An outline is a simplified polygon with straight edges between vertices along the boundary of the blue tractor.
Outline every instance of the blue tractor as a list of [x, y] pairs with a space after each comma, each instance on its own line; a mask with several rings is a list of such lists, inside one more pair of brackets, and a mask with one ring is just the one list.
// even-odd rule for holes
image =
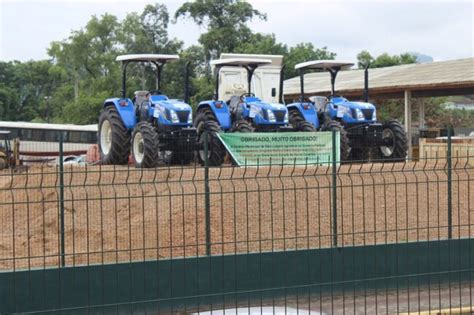
[[[340, 131], [341, 147], [341, 160], [366, 160], [371, 156], [376, 159], [381, 159], [394, 161], [406, 159], [408, 149], [406, 132], [400, 122], [392, 119], [383, 124], [377, 121], [376, 112], [376, 107], [368, 102], [368, 73], [366, 68], [365, 75], [365, 102], [359, 102], [349, 101], [345, 98], [335, 93], [335, 82], [338, 71], [351, 68], [354, 64], [349, 62], [340, 62], [332, 60], [317, 60], [296, 64], [295, 69], [299, 70], [300, 78], [301, 97], [299, 102], [288, 105], [290, 113], [290, 123], [294, 124], [300, 121], [310, 122], [317, 129], [329, 130], [334, 129]], [[328, 97], [320, 96], [313, 96], [306, 101], [304, 89], [304, 75], [307, 70], [329, 71], [331, 80], [331, 93]]]
[[[271, 64], [271, 60], [264, 59], [242, 58], [233, 58], [229, 59], [222, 59], [211, 62], [215, 67], [216, 80], [215, 87], [216, 92], [214, 100], [204, 101], [199, 103], [195, 121], [199, 142], [203, 143], [206, 131], [208, 135], [208, 159], [209, 165], [217, 166], [223, 163], [226, 153], [225, 148], [216, 135], [221, 132], [251, 132], [256, 131], [260, 132], [293, 131], [293, 128], [289, 125], [287, 108], [282, 104], [276, 104], [268, 103], [255, 96], [251, 91], [252, 78], [255, 71], [258, 67]], [[241, 67], [245, 69], [247, 73], [247, 91], [241, 94], [232, 96], [227, 100], [219, 100], [219, 74], [222, 67]], [[200, 150], [198, 155], [201, 162], [205, 160], [204, 150]]]
[[[145, 168], [156, 167], [160, 162], [165, 163], [188, 164], [194, 159], [197, 143], [197, 135], [196, 130], [193, 126], [193, 119], [191, 106], [180, 100], [170, 99], [160, 91], [161, 87], [161, 75], [164, 64], [179, 59], [178, 55], [145, 54], [117, 56], [116, 60], [122, 62], [122, 98], [110, 98], [105, 101], [99, 118], [98, 133], [100, 157], [103, 164], [127, 164], [129, 159], [130, 151], [137, 168]], [[127, 67], [131, 62], [150, 63], [156, 67], [156, 85], [155, 90], [147, 91], [135, 91], [133, 99], [127, 98], [126, 87], [126, 73]], [[187, 85], [185, 91], [185, 100], [187, 93]]]

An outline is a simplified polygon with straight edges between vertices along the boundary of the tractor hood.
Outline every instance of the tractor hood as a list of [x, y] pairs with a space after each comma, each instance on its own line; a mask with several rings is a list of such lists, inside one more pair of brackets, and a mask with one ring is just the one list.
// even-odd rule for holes
[[340, 105], [355, 109], [362, 109], [360, 110], [367, 109], [375, 109], [375, 107], [373, 104], [364, 102], [359, 102], [349, 101], [346, 99], [342, 97], [335, 97], [337, 98], [332, 98], [331, 101], [334, 105], [338, 106]]
[[352, 102], [342, 97], [334, 97], [330, 99], [330, 116], [335, 118], [336, 117], [342, 119], [342, 121], [349, 124], [354, 123], [370, 123], [376, 121], [376, 107], [372, 104], [364, 102]]
[[168, 110], [181, 111], [191, 111], [191, 106], [179, 100], [175, 99], [170, 99], [172, 100], [162, 100], [154, 102], [151, 102], [155, 105], [157, 105], [163, 108]]
[[250, 106], [254, 106], [260, 108], [264, 110], [281, 111], [285, 111], [287, 110], [285, 105], [281, 104], [273, 103], [268, 103], [264, 102], [257, 98], [246, 98], [246, 103]]

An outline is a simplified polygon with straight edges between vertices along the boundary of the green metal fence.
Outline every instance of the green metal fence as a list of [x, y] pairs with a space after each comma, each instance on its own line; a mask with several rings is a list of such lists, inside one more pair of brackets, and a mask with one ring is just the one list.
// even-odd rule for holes
[[[0, 313], [188, 313], [243, 308], [249, 313], [269, 311], [291, 313], [293, 309], [333, 314], [393, 313], [447, 309], [453, 311], [472, 306], [474, 194], [474, 156], [452, 156], [448, 140], [446, 158], [391, 163], [386, 161], [320, 164], [316, 165], [280, 165], [277, 161], [269, 166], [235, 167], [229, 163], [218, 168], [196, 163], [189, 165], [165, 165], [152, 169], [137, 169], [131, 166], [90, 165], [64, 163], [64, 156], [59, 156], [58, 163], [40, 164], [0, 172]], [[61, 140], [56, 146], [63, 153]]]

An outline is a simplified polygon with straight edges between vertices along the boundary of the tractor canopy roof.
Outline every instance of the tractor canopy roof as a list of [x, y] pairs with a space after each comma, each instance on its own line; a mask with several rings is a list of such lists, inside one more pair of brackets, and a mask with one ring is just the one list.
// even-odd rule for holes
[[229, 66], [246, 66], [257, 67], [267, 65], [271, 65], [272, 61], [268, 59], [252, 58], [231, 58], [227, 59], [220, 59], [211, 61], [211, 65], [218, 66], [218, 67]]
[[301, 63], [295, 65], [295, 69], [315, 69], [324, 70], [336, 68], [340, 68], [342, 70], [347, 70], [351, 68], [354, 64], [355, 63], [345, 61], [327, 60], [312, 60], [314, 61], [309, 61]]
[[148, 62], [152, 61], [156, 62], [161, 63], [178, 60], [179, 59], [179, 55], [157, 54], [132, 54], [128, 55], [120, 55], [116, 57], [116, 61], [123, 61], [123, 62], [127, 61], [144, 62]]

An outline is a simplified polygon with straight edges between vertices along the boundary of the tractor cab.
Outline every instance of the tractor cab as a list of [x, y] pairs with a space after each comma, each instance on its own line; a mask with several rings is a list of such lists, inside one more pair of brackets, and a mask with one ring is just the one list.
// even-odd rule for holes
[[[185, 126], [192, 127], [192, 108], [186, 103], [187, 99], [183, 101], [176, 99], [170, 99], [162, 92], [161, 79], [162, 70], [166, 63], [179, 60], [179, 56], [175, 55], [153, 54], [140, 54], [136, 55], [121, 55], [115, 59], [122, 62], [122, 98], [126, 98], [126, 70], [129, 63], [134, 62], [147, 62], [155, 65], [156, 74], [155, 89], [135, 91], [132, 101], [134, 105], [138, 120], [140, 121], [157, 118], [157, 123], [161, 125], [170, 127], [175, 126], [181, 127]], [[185, 90], [185, 98], [187, 98], [188, 87], [186, 85]]]
[[[185, 101], [169, 98], [161, 91], [161, 74], [165, 64], [179, 59], [178, 55], [152, 54], [119, 55], [116, 60], [122, 63], [122, 89], [121, 98], [110, 98], [105, 100], [99, 120], [99, 147], [102, 164], [124, 164], [128, 163], [130, 152], [137, 167], [155, 167], [160, 161], [169, 164], [188, 164], [193, 160], [196, 143], [196, 130], [192, 124], [193, 120], [192, 109], [187, 103], [188, 87], [188, 63], [185, 76]], [[126, 88], [127, 68], [130, 63], [149, 63], [155, 66], [156, 73], [155, 85], [147, 90], [135, 91], [132, 99], [128, 98]]]
[[301, 91], [300, 101], [305, 103], [304, 80], [304, 74], [311, 70], [318, 71], [326, 71], [330, 73], [331, 87], [331, 93], [328, 97], [320, 96], [313, 96], [308, 98], [314, 105], [318, 113], [319, 121], [329, 118], [338, 121], [345, 126], [357, 124], [371, 123], [376, 120], [376, 110], [374, 105], [362, 102], [351, 102], [341, 96], [336, 94], [335, 89], [335, 82], [338, 72], [342, 70], [348, 70], [355, 64], [351, 62], [328, 60], [315, 60], [302, 63], [296, 65], [295, 69], [299, 70]]
[[271, 60], [255, 58], [230, 58], [228, 59], [219, 59], [210, 63], [215, 66], [216, 80], [216, 91], [215, 100], [219, 99], [218, 91], [220, 82], [219, 78], [220, 70], [224, 67], [240, 67], [245, 69], [247, 73], [247, 87], [245, 91], [240, 84], [240, 92], [237, 88], [236, 93], [224, 101], [228, 108], [231, 116], [231, 128], [238, 132], [241, 124], [250, 124], [249, 128], [253, 130], [266, 131], [283, 131], [288, 123], [288, 113], [286, 107], [280, 104], [267, 103], [251, 92], [252, 80], [255, 70], [259, 67], [272, 64]]
[[[400, 123], [394, 119], [382, 124], [377, 122], [376, 107], [368, 101], [368, 67], [364, 73], [364, 102], [350, 101], [343, 97], [336, 94], [335, 87], [336, 78], [339, 71], [350, 69], [354, 64], [350, 62], [330, 60], [315, 60], [298, 64], [294, 67], [299, 71], [301, 92], [300, 103], [290, 104], [289, 107], [297, 108], [301, 111], [300, 107], [309, 107], [311, 103], [316, 113], [316, 119], [309, 115], [303, 115], [306, 120], [311, 119], [311, 123], [322, 126], [337, 125], [341, 132], [342, 137], [347, 137], [349, 145], [341, 152], [342, 159], [349, 159], [363, 161], [370, 157], [391, 160], [404, 160], [407, 153], [407, 143], [406, 134]], [[312, 96], [306, 102], [304, 87], [304, 73], [311, 71], [327, 71], [330, 75], [331, 91], [329, 96]]]

